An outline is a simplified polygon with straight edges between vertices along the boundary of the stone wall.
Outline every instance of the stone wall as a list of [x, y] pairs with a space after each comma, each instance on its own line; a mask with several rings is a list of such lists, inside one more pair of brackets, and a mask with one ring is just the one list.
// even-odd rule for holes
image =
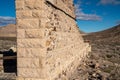
[[81, 61], [87, 55], [90, 50], [90, 46], [88, 43], [84, 43], [78, 28], [76, 25], [75, 20], [74, 10], [73, 1], [71, 0], [16, 0], [16, 7], [17, 27], [17, 58], [18, 66], [17, 64], [18, 70], [18, 80], [59, 80], [57, 79], [63, 80], [67, 80], [67, 78], [78, 65], [79, 61]]

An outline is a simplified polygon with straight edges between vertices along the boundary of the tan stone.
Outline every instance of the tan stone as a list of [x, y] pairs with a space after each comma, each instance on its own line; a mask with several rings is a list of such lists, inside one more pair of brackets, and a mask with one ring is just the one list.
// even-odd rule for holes
[[44, 79], [32, 78], [27, 78], [24, 80], [46, 80], [48, 79]]
[[27, 29], [26, 31], [25, 29], [25, 34], [26, 38], [43, 38], [45, 34], [45, 30], [43, 29]]
[[24, 9], [24, 0], [16, 0], [16, 10], [19, 10]]
[[42, 4], [43, 0], [25, 0], [25, 7], [28, 9], [41, 9], [42, 8]]
[[18, 45], [17, 43], [18, 48], [44, 48], [45, 44], [44, 40], [40, 39], [42, 40], [38, 39], [18, 39], [17, 41]]
[[28, 18], [32, 18], [32, 11], [28, 10], [20, 11], [19, 9], [17, 12], [16, 10], [16, 15], [17, 19], [20, 18], [24, 18], [22, 19]]
[[32, 13], [32, 16], [36, 18], [38, 18], [42, 17], [42, 11], [38, 10], [34, 10]]
[[19, 63], [17, 66], [20, 68], [39, 68], [40, 64], [39, 63], [39, 58], [18, 58], [17, 61], [18, 59]]
[[[56, 1], [57, 4], [55, 4], [55, 1], [56, 0], [52, 1], [54, 0], [50, 1], [52, 0], [46, 0], [50, 2], [56, 6], [61, 9], [68, 14], [74, 18], [75, 18], [74, 11], [72, 10], [68, 7], [69, 5], [73, 7], [72, 4], [70, 5], [71, 4], [67, 5], [64, 3], [65, 1], [64, 2], [61, 0]], [[66, 1], [67, 3], [69, 2], [67, 1]], [[71, 2], [72, 2], [72, 1], [71, 0]]]
[[16, 28], [21, 29], [38, 29], [39, 27], [39, 23], [40, 25], [39, 20], [40, 19], [17, 19], [17, 22], [18, 26], [17, 24], [18, 27]]
[[[18, 71], [18, 77], [31, 78], [40, 78], [42, 73], [42, 70], [37, 68], [19, 68]], [[43, 74], [43, 76], [44, 76], [44, 75]]]
[[18, 29], [17, 32], [17, 38], [23, 38], [21, 39], [25, 38], [25, 30], [23, 29]]
[[47, 42], [46, 40], [46, 46], [49, 46], [51, 43], [52, 42], [48, 40]]
[[19, 48], [17, 51], [18, 54], [16, 54], [20, 57], [29, 58], [41, 58], [45, 56], [46, 50], [47, 49], [35, 48]]
[[26, 80], [22, 77], [17, 77], [16, 80]]

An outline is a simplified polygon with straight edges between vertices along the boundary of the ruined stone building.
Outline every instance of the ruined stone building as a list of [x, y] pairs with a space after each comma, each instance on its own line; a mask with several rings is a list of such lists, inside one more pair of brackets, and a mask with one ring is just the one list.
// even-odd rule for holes
[[90, 45], [89, 44], [84, 42], [82, 37], [77, 26], [76, 26], [74, 10], [73, 0], [16, 0], [16, 4], [17, 30], [17, 79], [20, 80], [67, 80], [67, 79], [77, 66], [80, 61], [85, 58], [85, 56], [89, 53], [90, 49]]

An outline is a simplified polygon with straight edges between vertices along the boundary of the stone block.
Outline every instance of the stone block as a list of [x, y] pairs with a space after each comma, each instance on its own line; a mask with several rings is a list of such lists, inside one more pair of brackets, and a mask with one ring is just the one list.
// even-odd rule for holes
[[18, 63], [17, 67], [22, 68], [39, 68], [40, 67], [40, 63], [39, 58], [19, 58], [17, 59], [19, 63]]
[[44, 77], [44, 75], [41, 69], [37, 68], [18, 68], [18, 77], [31, 78], [39, 78], [39, 80], [42, 74], [43, 74]]
[[45, 45], [45, 41], [42, 39], [18, 39], [17, 42], [18, 43], [17, 46], [19, 48], [44, 48]]
[[28, 10], [21, 10], [23, 11], [19, 10], [17, 12], [16, 10], [16, 15], [17, 19], [20, 18], [24, 18], [22, 19], [28, 18], [32, 18], [32, 11]]
[[18, 48], [17, 53], [18, 53], [17, 56], [21, 58], [40, 58], [45, 57], [46, 53], [46, 49], [36, 48]]
[[42, 9], [42, 6], [43, 0], [25, 0], [25, 8], [28, 9]]
[[25, 38], [25, 30], [23, 29], [17, 29], [17, 38], [21, 39], [20, 38], [22, 39]]
[[45, 29], [28, 29], [26, 30], [25, 31], [25, 37], [28, 38], [43, 38], [45, 35]]
[[41, 18], [42, 16], [42, 10], [33, 10], [32, 15], [33, 17], [37, 18]]
[[39, 20], [40, 19], [17, 19], [17, 25], [18, 23], [17, 28], [20, 29], [38, 29], [39, 27], [39, 23], [40, 25]]
[[24, 8], [24, 0], [16, 0], [16, 10], [23, 10]]

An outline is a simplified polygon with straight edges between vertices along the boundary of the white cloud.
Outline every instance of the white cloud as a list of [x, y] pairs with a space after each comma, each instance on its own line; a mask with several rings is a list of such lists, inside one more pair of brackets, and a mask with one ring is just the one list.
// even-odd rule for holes
[[[101, 20], [101, 17], [95, 14], [88, 14], [84, 13], [80, 7], [80, 4], [75, 4], [75, 9], [76, 19], [83, 20], [95, 20], [96, 21]], [[80, 3], [80, 2], [79, 1], [79, 3]]]
[[16, 23], [16, 19], [14, 17], [4, 16], [0, 16], [0, 26], [4, 26], [10, 24], [15, 24]]
[[120, 0], [100, 0], [100, 4], [107, 5], [105, 4], [110, 4], [119, 5], [120, 4]]

